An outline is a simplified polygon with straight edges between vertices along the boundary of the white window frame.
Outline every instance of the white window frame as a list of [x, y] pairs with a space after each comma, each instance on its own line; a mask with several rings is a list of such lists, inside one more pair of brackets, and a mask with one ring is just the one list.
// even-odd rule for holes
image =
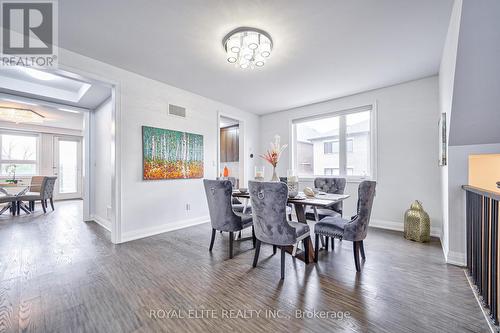
[[297, 149], [296, 140], [297, 137], [295, 124], [315, 120], [351, 114], [366, 111], [371, 111], [370, 124], [370, 143], [371, 157], [370, 161], [371, 173], [370, 177], [358, 176], [347, 176], [347, 147], [346, 143], [347, 137], [345, 131], [345, 124], [341, 124], [345, 121], [345, 117], [339, 117], [340, 125], [339, 140], [340, 144], [339, 161], [340, 175], [336, 176], [315, 175], [309, 176], [303, 176], [299, 175], [300, 180], [310, 181], [317, 177], [336, 178], [340, 177], [345, 178], [349, 182], [360, 182], [364, 180], [377, 180], [378, 159], [377, 154], [377, 124], [378, 120], [377, 111], [377, 101], [374, 102], [330, 112], [326, 112], [306, 117], [298, 118], [290, 120], [290, 142], [292, 143], [291, 158], [289, 162], [289, 168], [296, 170]]
[[[31, 132], [17, 131], [8, 130], [0, 129], [0, 165], [5, 164], [35, 164], [35, 173], [27, 175], [17, 175], [16, 173], [16, 178], [28, 178], [39, 174], [40, 164], [40, 134]], [[26, 160], [9, 160], [3, 159], [2, 154], [2, 135], [9, 135], [29, 137], [36, 137], [36, 158], [34, 161]], [[0, 169], [0, 178], [6, 179], [10, 176], [7, 175], [2, 175]]]

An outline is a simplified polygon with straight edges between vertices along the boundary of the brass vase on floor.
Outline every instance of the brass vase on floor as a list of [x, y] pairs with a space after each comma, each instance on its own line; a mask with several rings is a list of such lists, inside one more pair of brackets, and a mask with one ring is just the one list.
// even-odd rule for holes
[[410, 208], [406, 212], [404, 218], [404, 237], [407, 239], [419, 242], [426, 242], [430, 241], [430, 220], [429, 216], [425, 211], [421, 203], [417, 200], [418, 201], [413, 202]]

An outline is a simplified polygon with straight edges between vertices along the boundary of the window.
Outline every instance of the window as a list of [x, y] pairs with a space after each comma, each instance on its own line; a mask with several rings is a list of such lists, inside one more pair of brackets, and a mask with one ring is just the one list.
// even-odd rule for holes
[[324, 171], [324, 175], [339, 175], [339, 168], [325, 168]]
[[303, 177], [328, 176], [341, 176], [356, 179], [374, 178], [374, 144], [373, 139], [374, 127], [372, 105], [362, 107], [334, 113], [325, 116], [300, 119], [293, 122], [294, 143], [293, 148], [294, 165], [299, 175]]
[[36, 135], [25, 133], [4, 132], [0, 134], [0, 145], [1, 149], [0, 158], [0, 176], [7, 177], [12, 177], [15, 172], [16, 177], [21, 176], [31, 176], [37, 174], [38, 148], [38, 136]]
[[337, 139], [336, 141], [332, 141], [324, 142], [324, 153], [327, 154], [338, 154], [339, 152], [339, 142]]

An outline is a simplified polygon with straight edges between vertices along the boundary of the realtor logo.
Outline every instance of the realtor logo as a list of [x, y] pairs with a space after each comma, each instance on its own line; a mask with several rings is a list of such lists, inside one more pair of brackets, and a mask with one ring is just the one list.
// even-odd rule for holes
[[44, 67], [54, 67], [57, 56], [55, 52], [57, 48], [54, 44], [57, 44], [57, 3], [53, 1], [1, 1], [2, 34], [1, 50], [2, 56], [1, 61], [1, 65], [8, 66], [14, 65]]

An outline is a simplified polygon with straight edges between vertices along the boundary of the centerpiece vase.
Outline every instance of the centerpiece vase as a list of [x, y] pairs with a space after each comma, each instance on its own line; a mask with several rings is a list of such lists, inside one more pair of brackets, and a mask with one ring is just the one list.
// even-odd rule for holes
[[273, 166], [273, 172], [272, 176], [271, 181], [279, 181], [279, 177], [277, 175], [276, 171], [276, 167]]

